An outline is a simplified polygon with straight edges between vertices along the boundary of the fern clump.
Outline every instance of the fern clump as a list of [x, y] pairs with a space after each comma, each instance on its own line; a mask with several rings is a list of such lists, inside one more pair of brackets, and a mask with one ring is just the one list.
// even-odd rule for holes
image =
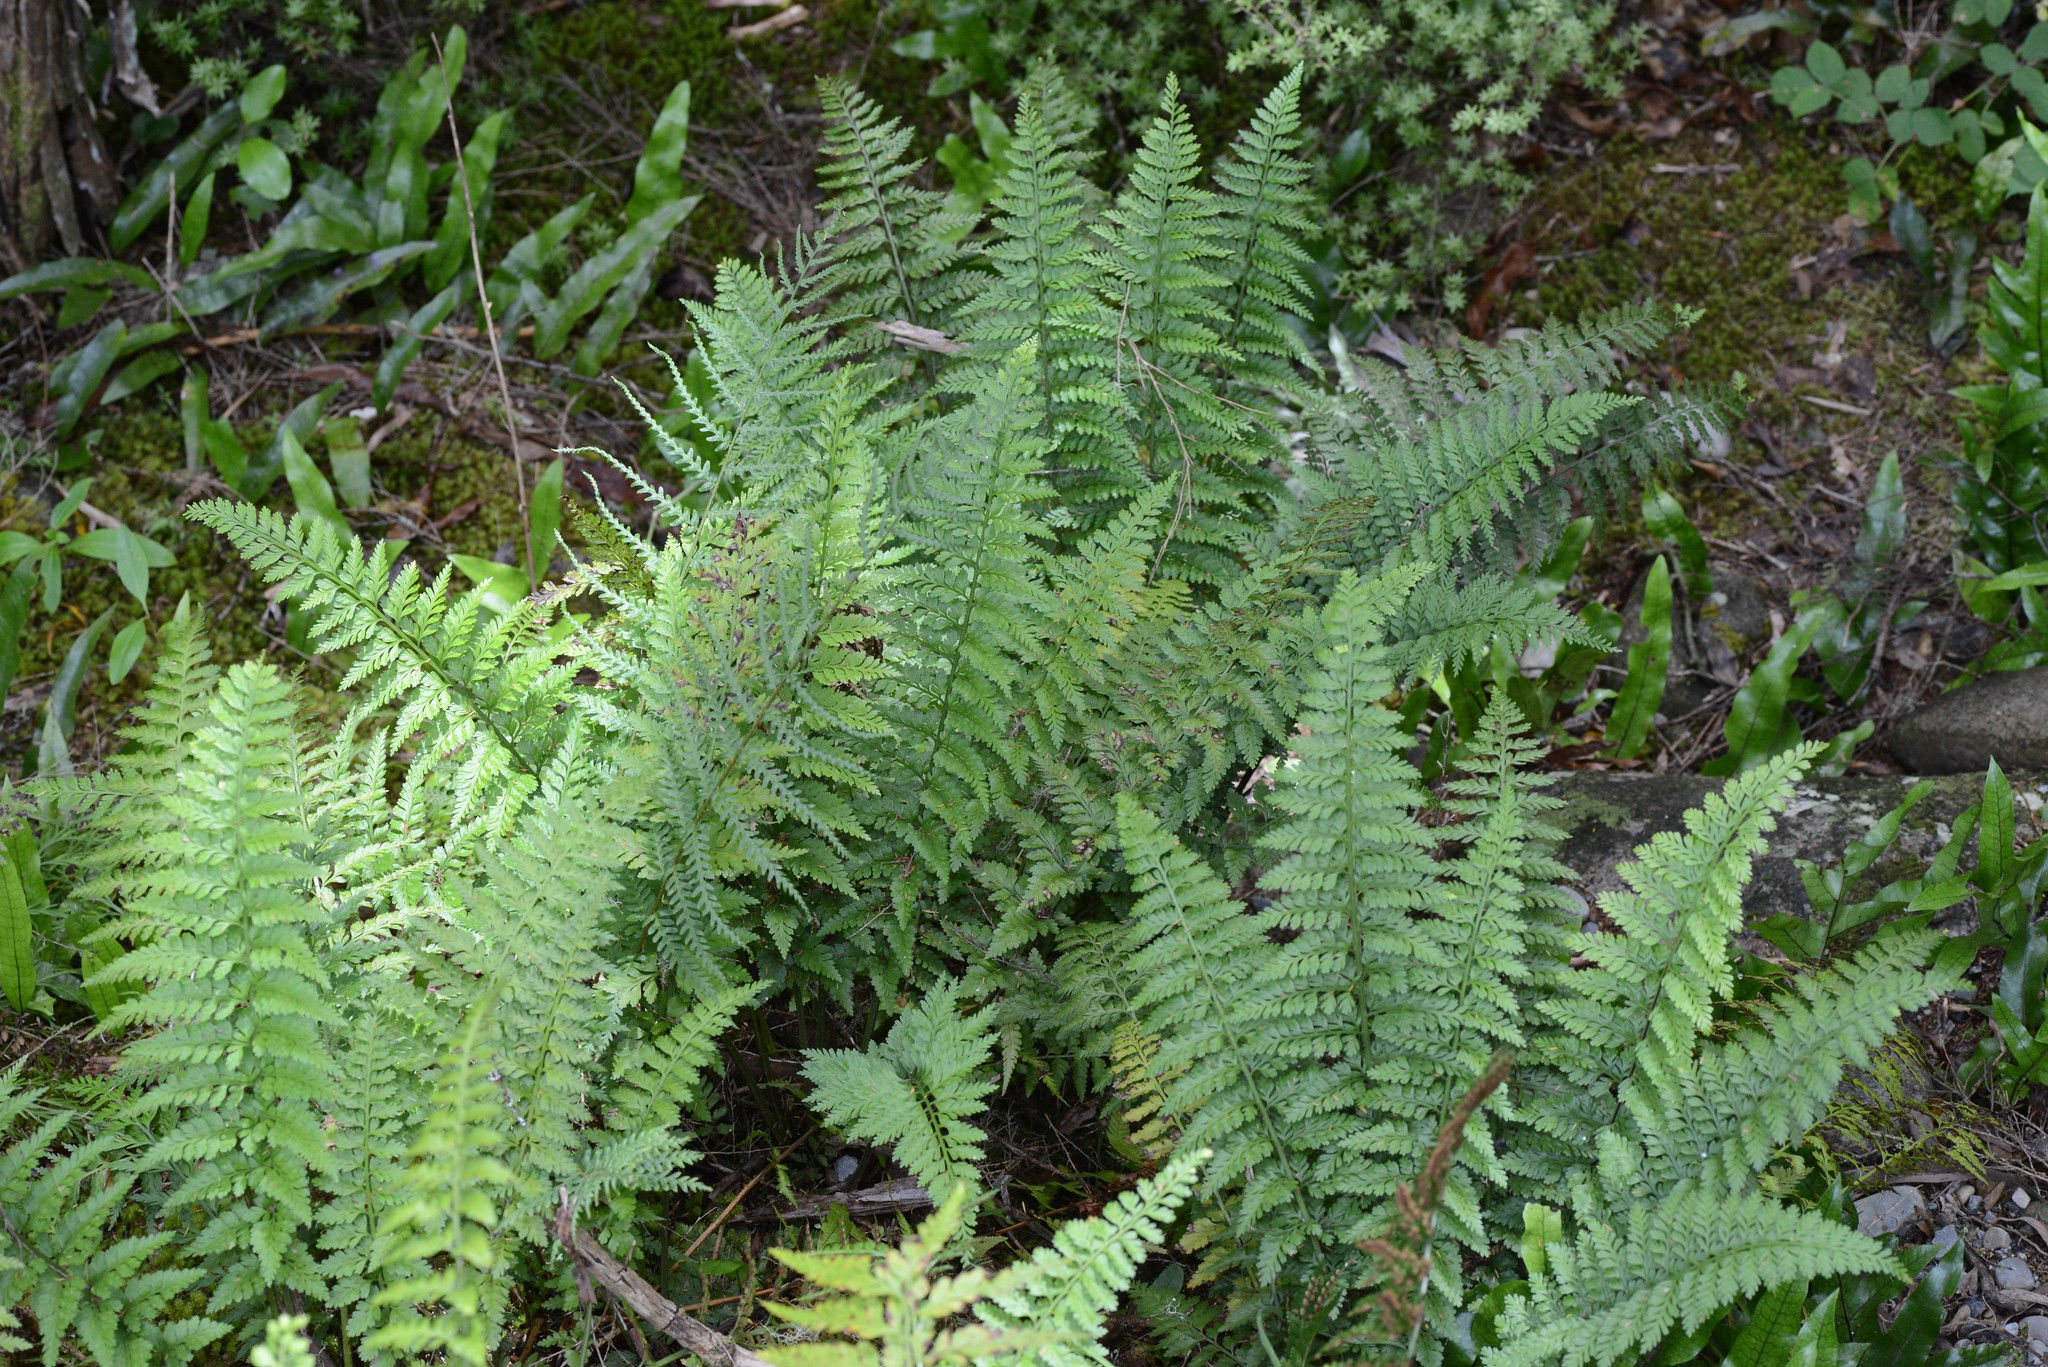
[[[772, 263], [725, 263], [696, 324], [682, 420], [653, 424], [675, 488], [630, 471], [654, 528], [593, 508], [566, 576], [514, 605], [458, 590], [397, 545], [222, 500], [195, 506], [301, 614], [348, 707], [321, 723], [271, 665], [214, 662], [189, 605], [163, 633], [154, 686], [105, 772], [42, 785], [43, 864], [121, 1062], [110, 1081], [49, 1093], [0, 1078], [0, 1333], [106, 1366], [183, 1361], [224, 1340], [280, 1363], [323, 1353], [375, 1364], [496, 1361], [594, 1304], [596, 1279], [642, 1309], [662, 1299], [628, 1265], [685, 1266], [766, 1171], [709, 1209], [698, 1158], [796, 1117], [886, 1153], [937, 1209], [894, 1248], [785, 1255], [821, 1298], [776, 1313], [822, 1339], [774, 1351], [790, 1363], [1108, 1363], [1108, 1319], [1140, 1263], [1171, 1245], [1214, 1301], [1174, 1318], [1203, 1360], [1317, 1353], [1382, 1287], [1367, 1252], [1422, 1223], [1431, 1251], [1411, 1327], [1432, 1357], [1484, 1289], [1466, 1277], [1531, 1220], [1556, 1235], [1499, 1312], [1505, 1362], [1619, 1361], [1762, 1287], [1894, 1264], [1885, 1249], [1777, 1198], [1767, 1172], [1900, 1014], [1945, 985], [1911, 925], [1724, 1023], [1743, 880], [1805, 753], [1760, 765], [1642, 852], [1596, 934], [1571, 913], [1535, 741], [1502, 698], [1459, 738], [1456, 775], [1433, 793], [1410, 762], [1398, 695], [1446, 668], [1579, 630], [1526, 573], [1574, 499], [1601, 506], [1728, 417], [1733, 394], [1625, 394], [1621, 367], [1683, 320], [1648, 307], [1324, 382], [1298, 332], [1317, 208], [1302, 151], [1301, 76], [1283, 79], [1213, 173], [1171, 86], [1119, 192], [1097, 189], [1073, 94], [1040, 72], [985, 217], [924, 188], [905, 132], [850, 86], [825, 87], [827, 227]], [[1022, 1189], [1003, 1168], [1015, 1092], [1108, 1108], [1111, 1143], [1151, 1174], [998, 1267], [982, 1211]], [[792, 1196], [809, 1162], [779, 1137], [769, 1168]]]

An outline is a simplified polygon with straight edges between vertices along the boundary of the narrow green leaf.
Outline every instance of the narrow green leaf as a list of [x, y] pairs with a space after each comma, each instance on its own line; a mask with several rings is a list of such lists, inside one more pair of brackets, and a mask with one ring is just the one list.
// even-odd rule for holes
[[1982, 793], [1978, 834], [1978, 860], [1975, 883], [1980, 888], [1991, 894], [2006, 886], [2013, 877], [2016, 866], [2014, 850], [2015, 825], [2013, 789], [1994, 758], [1987, 767]]
[[343, 503], [352, 509], [367, 506], [371, 500], [370, 456], [358, 421], [353, 416], [329, 420], [324, 429], [329, 467]]
[[0, 281], [0, 301], [43, 290], [101, 287], [123, 282], [149, 289], [155, 289], [155, 281], [142, 269], [117, 261], [81, 257], [61, 259], [40, 264]]
[[1687, 593], [1696, 602], [1703, 602], [1712, 591], [1712, 583], [1704, 539], [1672, 495], [1660, 487], [1645, 490], [1642, 500], [1642, 511], [1646, 525], [1653, 534], [1673, 545], [1678, 554]]
[[422, 349], [426, 338], [448, 318], [472, 293], [471, 275], [459, 272], [444, 288], [411, 316], [388, 347], [377, 369], [372, 386], [372, 404], [381, 411], [388, 407], [406, 368]]
[[37, 977], [34, 949], [34, 923], [25, 893], [11, 859], [0, 853], [0, 991], [14, 1010], [25, 1011], [34, 997]]
[[668, 94], [636, 166], [632, 192], [623, 214], [628, 229], [658, 210], [683, 197], [682, 160], [687, 147], [691, 96], [691, 84], [686, 80], [677, 83]]
[[145, 388], [163, 376], [181, 368], [182, 364], [176, 353], [166, 349], [157, 349], [142, 354], [122, 368], [107, 385], [100, 398], [100, 407], [110, 406]]
[[300, 513], [328, 522], [345, 536], [353, 537], [348, 522], [337, 506], [333, 490], [328, 480], [305, 450], [298, 436], [287, 428], [280, 431], [283, 470]]
[[98, 391], [121, 352], [127, 329], [118, 318], [101, 329], [69, 359], [62, 389], [57, 398], [52, 417], [55, 434], [60, 438], [67, 436], [83, 414], [87, 405]]
[[1661, 555], [1653, 562], [1645, 586], [1640, 618], [1647, 638], [1629, 648], [1627, 677], [1614, 702], [1607, 729], [1612, 754], [1618, 758], [1631, 758], [1639, 754], [1648, 737], [1652, 720], [1661, 704], [1667, 681], [1672, 643], [1671, 598], [1668, 564]]
[[226, 104], [209, 115], [198, 128], [138, 183], [117, 211], [109, 231], [109, 241], [116, 252], [125, 251], [170, 206], [174, 186], [181, 194], [200, 179], [202, 163], [242, 124], [238, 106]]
[[231, 425], [222, 420], [207, 418], [201, 424], [201, 440], [208, 457], [222, 481], [231, 488], [241, 489], [246, 475], [248, 460], [246, 452]]
[[266, 337], [326, 320], [348, 295], [381, 283], [403, 262], [433, 250], [433, 243], [418, 240], [380, 249], [310, 280], [266, 309], [259, 326]]
[[38, 773], [47, 774], [69, 771], [68, 743], [76, 726], [75, 713], [77, 694], [87, 673], [91, 654], [114, 611], [110, 608], [101, 612], [73, 641], [55, 677], [45, 708], [42, 743], [39, 748]]
[[[470, 212], [474, 207], [476, 235], [481, 242], [492, 204], [491, 181], [504, 128], [509, 120], [509, 111], [497, 111], [482, 121], [465, 144], [461, 161], [464, 181], [451, 182], [441, 223], [435, 232], [433, 249], [422, 262], [421, 275], [429, 291], [441, 291], [470, 265]], [[469, 188], [465, 198], [464, 182]]]
[[553, 555], [561, 521], [565, 462], [558, 458], [550, 463], [535, 482], [529, 501], [529, 547], [532, 559], [529, 569], [529, 591], [538, 591]]
[[111, 297], [111, 291], [106, 288], [79, 285], [67, 288], [63, 294], [56, 321], [57, 329], [64, 330], [80, 326], [94, 318]]
[[209, 229], [216, 179], [215, 173], [208, 173], [202, 177], [188, 199], [179, 228], [178, 254], [180, 267], [189, 267], [198, 257]]
[[38, 575], [36, 561], [28, 560], [17, 564], [0, 590], [0, 699], [4, 696], [19, 669], [19, 642], [32, 602]]
[[261, 498], [283, 469], [283, 440], [287, 432], [303, 445], [311, 437], [327, 406], [343, 386], [337, 381], [301, 401], [290, 411], [267, 447], [263, 456], [237, 484], [244, 496], [254, 499]]
[[699, 196], [688, 196], [661, 206], [579, 267], [537, 319], [532, 343], [535, 356], [545, 360], [561, 351], [573, 326], [599, 306], [607, 294], [655, 254], [671, 233], [696, 206]]
[[1802, 1279], [1769, 1289], [1755, 1302], [1749, 1321], [1738, 1336], [1728, 1356], [1726, 1367], [1783, 1367], [1801, 1328], [1808, 1283]]
[[124, 679], [138, 661], [147, 641], [147, 619], [138, 618], [115, 635], [110, 645], [109, 668], [109, 682], [117, 685]]
[[205, 450], [203, 433], [205, 423], [210, 419], [210, 372], [202, 365], [187, 368], [180, 391], [180, 414], [186, 469], [188, 473], [197, 473], [201, 467], [201, 458]]

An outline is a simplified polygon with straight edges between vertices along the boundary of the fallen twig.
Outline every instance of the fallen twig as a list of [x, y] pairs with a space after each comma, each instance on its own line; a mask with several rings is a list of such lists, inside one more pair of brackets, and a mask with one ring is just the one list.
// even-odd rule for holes
[[834, 1205], [845, 1207], [851, 1216], [860, 1217], [925, 1208], [934, 1205], [930, 1194], [914, 1179], [900, 1178], [856, 1191], [809, 1197], [786, 1209], [751, 1214], [738, 1221], [747, 1225], [823, 1218]]
[[898, 345], [908, 349], [944, 354], [957, 354], [968, 350], [967, 344], [956, 340], [935, 329], [900, 320], [874, 321], [871, 326], [888, 336]]
[[571, 1256], [581, 1299], [586, 1305], [593, 1299], [592, 1282], [643, 1319], [650, 1327], [714, 1367], [772, 1367], [763, 1358], [688, 1315], [635, 1272], [612, 1257], [589, 1231], [574, 1227], [574, 1206], [565, 1188], [551, 1232]]
[[802, 4], [793, 4], [764, 19], [750, 24], [732, 26], [727, 31], [727, 38], [737, 41], [762, 36], [799, 24], [809, 17], [808, 8]]

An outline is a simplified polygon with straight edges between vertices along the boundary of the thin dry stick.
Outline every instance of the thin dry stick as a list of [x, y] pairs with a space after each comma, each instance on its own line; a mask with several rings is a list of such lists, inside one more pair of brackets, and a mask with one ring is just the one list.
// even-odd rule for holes
[[432, 38], [443, 78], [444, 105], [457, 160], [457, 180], [462, 189], [466, 224], [480, 306], [498, 384], [511, 457], [511, 468], [530, 583], [539, 577], [535, 571], [527, 490], [519, 465], [520, 442], [514, 422], [514, 412], [500, 346], [482, 268], [474, 205], [468, 182], [463, 147], [452, 104], [452, 82], [438, 37]]
[[730, 1201], [695, 1239], [682, 1255], [685, 1260], [691, 1257], [709, 1236], [719, 1228], [732, 1213], [748, 1193], [792, 1151], [811, 1137], [818, 1128], [814, 1125], [801, 1136], [772, 1157], [764, 1167], [745, 1183]]

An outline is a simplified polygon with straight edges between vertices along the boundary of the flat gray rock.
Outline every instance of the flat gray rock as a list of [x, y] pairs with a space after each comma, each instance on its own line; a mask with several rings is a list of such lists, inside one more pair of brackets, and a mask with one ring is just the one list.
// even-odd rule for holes
[[2027, 1262], [2017, 1256], [2007, 1256], [1992, 1267], [1993, 1278], [2001, 1290], [2032, 1290], [2037, 1284], [2037, 1277]]
[[[1682, 830], [1684, 813], [1721, 788], [1726, 780], [1690, 774], [1654, 775], [1584, 771], [1561, 774], [1551, 791], [1567, 804], [1557, 820], [1567, 833], [1559, 858], [1578, 875], [1587, 894], [1595, 900], [1624, 886], [1616, 870], [1657, 832]], [[1745, 918], [1752, 923], [1780, 913], [1811, 915], [1795, 860], [1807, 859], [1823, 866], [1839, 861], [1844, 850], [1901, 800], [1915, 778], [1849, 775], [1803, 782], [1767, 840], [1744, 897]], [[1891, 851], [1857, 885], [1874, 890], [1890, 879], [1918, 872], [1949, 837], [1955, 817], [1982, 797], [1981, 773], [1933, 777], [1934, 788], [1908, 816]], [[2019, 808], [2040, 806], [2048, 789], [2040, 776], [2007, 771], [2016, 793], [2016, 816], [2025, 830], [2029, 814]]]
[[1927, 1208], [1924, 1198], [1915, 1185], [1901, 1185], [1855, 1200], [1859, 1232], [1869, 1237], [1877, 1237], [1895, 1233], [1925, 1216]]
[[1891, 732], [1886, 743], [1904, 768], [1923, 774], [1981, 773], [1993, 757], [2005, 770], [2048, 769], [2048, 666], [1991, 674], [1939, 696], [1906, 717]]

